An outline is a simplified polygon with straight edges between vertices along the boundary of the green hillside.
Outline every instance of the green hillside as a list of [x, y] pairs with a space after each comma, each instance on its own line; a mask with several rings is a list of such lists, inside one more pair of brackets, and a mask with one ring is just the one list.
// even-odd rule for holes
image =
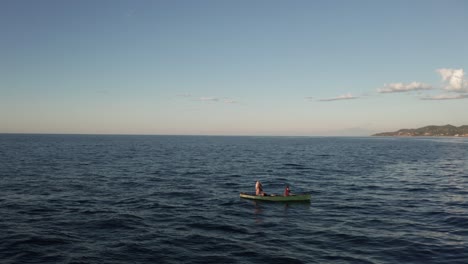
[[458, 127], [452, 125], [438, 126], [431, 125], [425, 127], [414, 129], [401, 129], [395, 132], [387, 132], [374, 134], [373, 136], [453, 136], [468, 137], [468, 125], [465, 125]]

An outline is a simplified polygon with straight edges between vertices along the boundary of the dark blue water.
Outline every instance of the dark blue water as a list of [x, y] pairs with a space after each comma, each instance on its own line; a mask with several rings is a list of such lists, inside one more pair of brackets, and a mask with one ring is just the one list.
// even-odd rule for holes
[[[242, 137], [33, 135], [0, 135], [0, 263], [468, 263], [468, 139], [406, 138], [322, 138]], [[239, 198], [239, 192], [253, 191], [256, 179], [262, 180], [266, 193], [281, 193], [285, 184], [289, 184], [293, 192], [311, 192], [311, 203], [257, 203]]]

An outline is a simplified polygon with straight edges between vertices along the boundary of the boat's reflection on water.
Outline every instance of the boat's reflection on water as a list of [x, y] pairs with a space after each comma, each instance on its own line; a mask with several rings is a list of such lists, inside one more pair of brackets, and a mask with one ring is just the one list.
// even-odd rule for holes
[[280, 217], [287, 217], [290, 210], [294, 210], [298, 209], [299, 210], [310, 209], [311, 206], [310, 201], [300, 202], [280, 202], [258, 201], [250, 201], [254, 206], [254, 215], [256, 223], [263, 223], [263, 218]]

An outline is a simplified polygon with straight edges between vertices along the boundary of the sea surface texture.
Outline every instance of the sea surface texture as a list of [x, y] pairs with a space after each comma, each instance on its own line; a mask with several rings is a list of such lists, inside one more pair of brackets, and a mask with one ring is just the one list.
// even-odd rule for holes
[[[39, 135], [5, 135], [0, 135], [0, 263], [293, 263], [468, 263], [468, 138], [371, 138], [147, 136]], [[288, 183], [293, 193], [307, 192], [313, 194], [310, 203], [288, 203], [256, 202], [239, 198], [239, 192], [254, 192], [255, 180], [262, 181], [266, 193], [281, 193]]]

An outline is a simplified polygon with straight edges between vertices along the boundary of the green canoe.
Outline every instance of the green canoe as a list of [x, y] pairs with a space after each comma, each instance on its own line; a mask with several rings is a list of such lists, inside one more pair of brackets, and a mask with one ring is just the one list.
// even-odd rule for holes
[[291, 202], [300, 201], [302, 202], [311, 200], [311, 194], [296, 194], [288, 196], [276, 195], [258, 196], [253, 194], [241, 193], [240, 192], [240, 197], [242, 198], [256, 200], [268, 201], [283, 202]]

